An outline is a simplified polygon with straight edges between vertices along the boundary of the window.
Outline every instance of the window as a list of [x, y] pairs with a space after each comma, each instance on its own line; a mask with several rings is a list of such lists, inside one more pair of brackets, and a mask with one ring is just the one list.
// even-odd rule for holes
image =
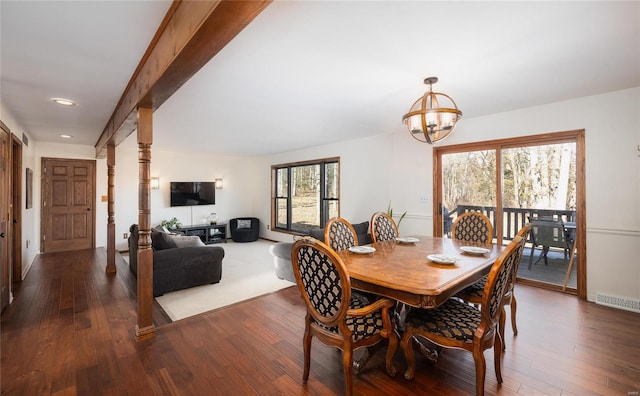
[[319, 160], [277, 165], [272, 166], [272, 229], [304, 233], [315, 227], [323, 227], [330, 218], [339, 216], [339, 157]]

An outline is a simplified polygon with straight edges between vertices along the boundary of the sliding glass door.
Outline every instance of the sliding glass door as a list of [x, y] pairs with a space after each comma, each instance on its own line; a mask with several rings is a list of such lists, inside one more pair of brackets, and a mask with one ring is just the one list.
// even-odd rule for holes
[[450, 236], [451, 225], [455, 218], [464, 212], [472, 210], [484, 213], [491, 220], [495, 231], [496, 196], [497, 191], [496, 184], [496, 149], [482, 150], [455, 152], [442, 156], [442, 197], [440, 210], [444, 220], [440, 222], [442, 235]]
[[530, 222], [533, 226], [518, 273], [519, 278], [537, 284], [545, 284], [550, 288], [579, 292], [581, 282], [585, 282], [584, 273], [584, 179], [583, 131], [568, 132], [471, 144], [434, 148], [434, 157], [436, 176], [434, 196], [434, 235], [450, 236], [450, 228], [456, 217], [467, 211], [479, 211], [488, 216], [494, 227], [494, 243], [506, 245], [513, 239], [523, 224]]

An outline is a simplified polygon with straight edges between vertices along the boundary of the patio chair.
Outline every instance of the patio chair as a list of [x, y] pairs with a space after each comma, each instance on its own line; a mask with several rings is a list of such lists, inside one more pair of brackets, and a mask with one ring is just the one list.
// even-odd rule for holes
[[[530, 220], [531, 224], [531, 243], [532, 243], [528, 269], [531, 270], [533, 264], [537, 264], [543, 257], [546, 266], [548, 264], [548, 253], [551, 247], [563, 249], [565, 265], [566, 264], [568, 253], [571, 247], [562, 219], [556, 219], [552, 217], [538, 217]], [[537, 247], [541, 247], [541, 253], [537, 260], [533, 262], [534, 253]]]
[[484, 291], [480, 309], [452, 297], [435, 309], [412, 309], [407, 315], [405, 320], [406, 330], [400, 342], [408, 367], [405, 373], [405, 379], [412, 379], [415, 372], [415, 358], [412, 343], [413, 337], [418, 336], [423, 337], [440, 346], [447, 348], [461, 349], [472, 353], [475, 364], [476, 390], [476, 396], [484, 395], [484, 387], [486, 372], [486, 364], [484, 353], [485, 349], [494, 348], [494, 366], [498, 384], [503, 382], [501, 372], [502, 344], [501, 337], [497, 336], [497, 328], [500, 316], [504, 309], [503, 300], [512, 279], [512, 273], [522, 247], [521, 238], [517, 236], [503, 251], [491, 268]]
[[382, 212], [377, 212], [372, 215], [371, 221], [371, 227], [372, 241], [375, 242], [393, 240], [399, 235], [398, 228], [395, 222], [391, 216], [386, 213]]
[[458, 240], [488, 244], [492, 242], [493, 238], [493, 228], [491, 222], [488, 217], [481, 213], [474, 211], [466, 212], [456, 218], [453, 223], [451, 232], [452, 238]]
[[303, 383], [307, 382], [309, 377], [311, 345], [314, 336], [323, 343], [341, 349], [343, 353], [343, 366], [345, 381], [346, 395], [352, 395], [353, 351], [359, 348], [372, 346], [384, 339], [390, 340], [386, 356], [386, 369], [389, 376], [394, 376], [396, 372], [392, 359], [398, 344], [398, 337], [392, 326], [389, 315], [390, 308], [394, 307], [394, 301], [384, 298], [380, 298], [370, 305], [355, 294], [352, 294], [350, 279], [344, 264], [336, 252], [325, 244], [314, 239], [301, 239], [294, 243], [292, 250], [293, 269], [297, 284], [307, 309], [303, 342], [304, 352], [304, 360]]

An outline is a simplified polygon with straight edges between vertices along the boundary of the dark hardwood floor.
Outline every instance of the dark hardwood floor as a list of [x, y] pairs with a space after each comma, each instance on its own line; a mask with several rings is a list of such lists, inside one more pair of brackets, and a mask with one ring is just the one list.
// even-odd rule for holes
[[[1, 390], [3, 395], [331, 395], [342, 394], [344, 384], [339, 351], [313, 341], [310, 377], [307, 385], [302, 384], [302, 342], [304, 307], [297, 290], [293, 287], [191, 318], [171, 323], [158, 311], [154, 312], [157, 326], [156, 338], [136, 343], [134, 331], [136, 320], [135, 281], [123, 260], [118, 259], [118, 274], [114, 276], [105, 275], [105, 250], [98, 249], [69, 253], [48, 254], [38, 257], [25, 280], [16, 286], [12, 304], [1, 313]], [[492, 352], [487, 350], [487, 395], [637, 395], [640, 390], [640, 315], [580, 301], [574, 296], [517, 285], [519, 335], [514, 338], [509, 326], [506, 332], [507, 351], [504, 357], [503, 384], [498, 387], [493, 370]], [[387, 377], [384, 368], [384, 354], [381, 350], [354, 379], [354, 392], [361, 395], [455, 395], [474, 394], [474, 370], [471, 355], [463, 351], [445, 350], [435, 366], [418, 355], [416, 379], [408, 381], [403, 378], [405, 363], [401, 351], [394, 357], [399, 374], [394, 378]]]

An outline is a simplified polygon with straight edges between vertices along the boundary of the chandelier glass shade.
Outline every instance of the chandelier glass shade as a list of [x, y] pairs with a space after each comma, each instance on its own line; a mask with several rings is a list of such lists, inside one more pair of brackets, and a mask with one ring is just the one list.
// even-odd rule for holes
[[454, 100], [449, 96], [445, 94], [437, 92], [433, 92], [432, 85], [438, 81], [437, 77], [429, 77], [424, 80], [424, 83], [429, 85], [429, 91], [415, 101], [408, 113], [403, 116], [402, 120], [407, 126], [412, 137], [422, 142], [432, 144], [442, 140], [449, 136], [453, 131], [457, 122], [461, 118], [462, 112], [458, 109]]

